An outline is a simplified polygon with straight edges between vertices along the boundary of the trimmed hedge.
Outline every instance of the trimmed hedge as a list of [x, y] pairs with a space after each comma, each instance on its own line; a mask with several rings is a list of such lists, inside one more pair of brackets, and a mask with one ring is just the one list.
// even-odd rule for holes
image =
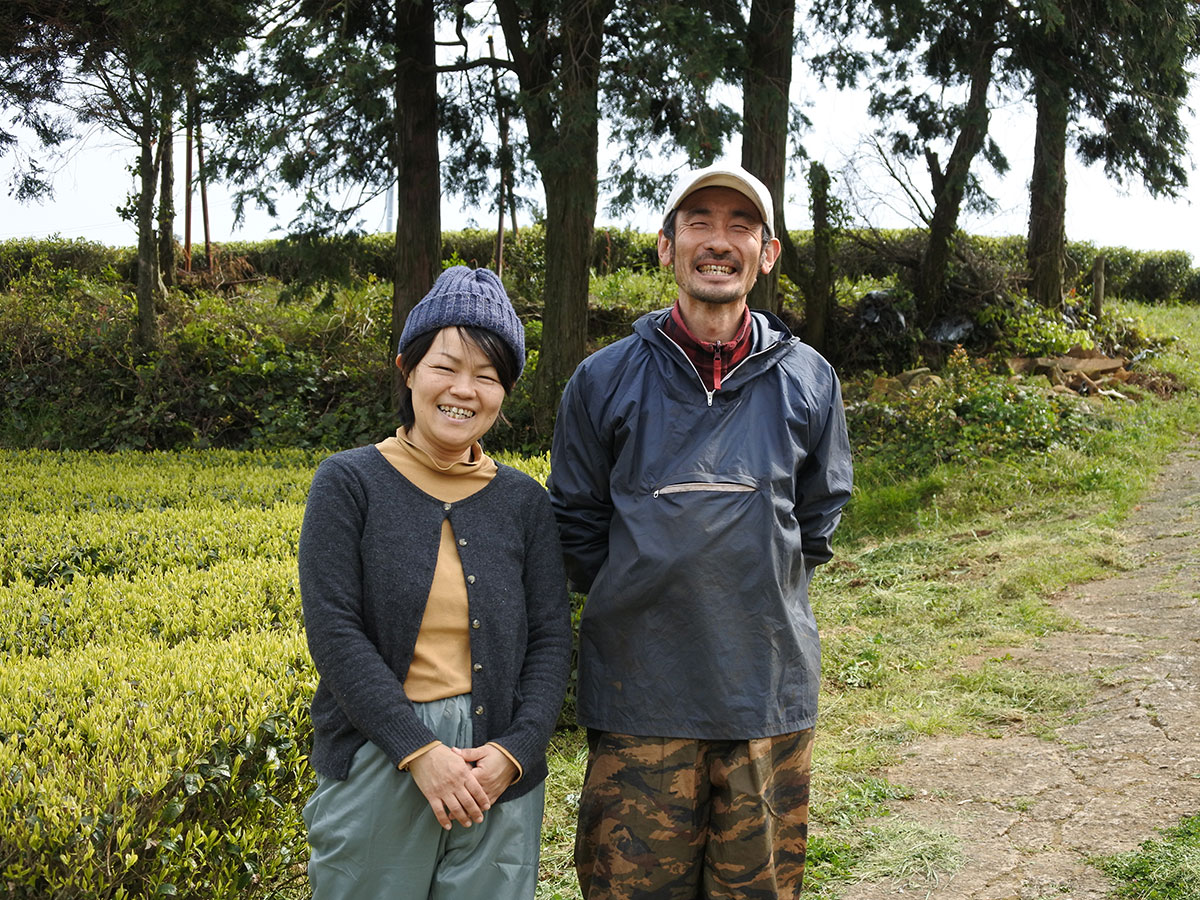
[[[289, 284], [345, 283], [370, 277], [389, 283], [394, 273], [394, 235], [388, 234], [294, 237], [250, 242], [234, 241], [213, 245], [220, 261], [243, 261], [251, 273]], [[1099, 252], [1106, 256], [1106, 284], [1109, 295], [1150, 303], [1174, 301], [1200, 302], [1200, 270], [1186, 251], [1136, 251], [1121, 247], [1097, 247], [1089, 242], [1067, 243], [1067, 287], [1089, 290], [1092, 265]], [[134, 280], [136, 261], [133, 248], [111, 248], [84, 239], [18, 239], [0, 242], [0, 292], [31, 272], [71, 272], [82, 277]], [[849, 230], [836, 242], [834, 268], [840, 278], [882, 278], [894, 273], [896, 263], [875, 251], [870, 244], [882, 239], [890, 246], [892, 258], [917, 260], [924, 248], [925, 232], [914, 229], [887, 229], [870, 232]], [[642, 272], [658, 268], [655, 234], [601, 226], [594, 231], [591, 266], [599, 276], [623, 270]], [[506, 236], [506, 283], [514, 297], [528, 305], [539, 306], [544, 257], [544, 229], [538, 224], [521, 230], [518, 241]], [[443, 232], [443, 262], [480, 266], [494, 265], [495, 232], [479, 228]], [[1013, 272], [1024, 269], [1025, 239], [1020, 236], [993, 237], [965, 235], [967, 246], [993, 263]], [[812, 266], [812, 231], [792, 231], [791, 235], [803, 266]]]
[[[296, 548], [306, 490], [322, 453], [208, 451], [173, 454], [0, 451], [5, 478], [0, 485], [0, 790], [0, 884], [10, 900], [92, 900], [142, 897], [251, 898], [303, 894], [307, 852], [300, 812], [314, 782], [305, 758], [312, 735], [307, 709], [317, 679], [305, 648], [296, 572]], [[500, 455], [501, 459], [544, 479], [549, 459]]]
[[301, 454], [74, 454], [0, 451], [6, 478], [0, 489], [0, 528], [4, 549], [0, 571], [0, 804], [0, 880], [9, 898], [100, 898], [174, 896], [225, 898], [261, 895], [303, 875], [304, 841], [299, 809], [312, 784], [304, 759], [310, 730], [305, 709], [316, 684], [301, 628], [294, 553], [305, 494], [318, 456]]

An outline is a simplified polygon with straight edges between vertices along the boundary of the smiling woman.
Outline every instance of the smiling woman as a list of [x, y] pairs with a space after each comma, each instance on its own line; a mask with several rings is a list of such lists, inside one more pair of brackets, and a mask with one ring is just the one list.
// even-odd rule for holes
[[397, 364], [404, 374], [407, 396], [402, 399], [401, 425], [406, 426], [408, 439], [444, 465], [470, 460], [473, 446], [485, 435], [497, 418], [504, 397], [515, 381], [517, 370], [510, 350], [494, 333], [478, 328], [459, 326], [429, 332], [410, 342], [407, 352], [397, 356]]
[[300, 587], [308, 643], [320, 680], [312, 706], [314, 741], [311, 759], [319, 784], [304, 810], [311, 851], [309, 873], [316, 900], [384, 897], [388, 895], [533, 898], [537, 875], [547, 745], [565, 693], [570, 647], [570, 621], [557, 530], [544, 489], [532, 478], [488, 458], [480, 444], [524, 365], [523, 328], [498, 278], [491, 271], [455, 267], [445, 271], [407, 320], [396, 358], [405, 382], [400, 429], [386, 441], [336, 454], [320, 465], [309, 494], [299, 546]]

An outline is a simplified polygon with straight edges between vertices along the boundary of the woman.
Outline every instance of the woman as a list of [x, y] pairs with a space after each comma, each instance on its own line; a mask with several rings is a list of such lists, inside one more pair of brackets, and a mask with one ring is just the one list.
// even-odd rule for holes
[[407, 320], [395, 358], [405, 383], [397, 435], [380, 443], [335, 454], [320, 465], [309, 493], [299, 545], [300, 588], [308, 643], [320, 680], [312, 705], [314, 743], [311, 758], [319, 783], [304, 812], [311, 850], [309, 872], [315, 898], [532, 898], [535, 892], [548, 743], [564, 694], [569, 663], [570, 623], [558, 538], [546, 494], [536, 480], [491, 460], [479, 446], [525, 363], [523, 329], [497, 277], [489, 270], [455, 267], [445, 271]]

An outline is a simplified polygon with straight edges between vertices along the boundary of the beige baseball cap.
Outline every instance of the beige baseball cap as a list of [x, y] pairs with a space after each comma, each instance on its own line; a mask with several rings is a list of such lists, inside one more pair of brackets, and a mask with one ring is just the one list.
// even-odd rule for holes
[[774, 236], [773, 203], [767, 187], [756, 177], [738, 165], [718, 163], [708, 167], [686, 173], [681, 177], [668, 200], [663, 219], [664, 225], [685, 197], [696, 190], [707, 187], [727, 187], [738, 191], [753, 202], [761, 215], [770, 235]]

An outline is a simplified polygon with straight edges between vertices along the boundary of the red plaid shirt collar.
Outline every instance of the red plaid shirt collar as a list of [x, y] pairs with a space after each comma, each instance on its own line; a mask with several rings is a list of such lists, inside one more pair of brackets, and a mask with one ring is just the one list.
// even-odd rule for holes
[[708, 391], [720, 390], [723, 377], [751, 353], [751, 317], [749, 309], [745, 308], [742, 324], [737, 334], [732, 340], [723, 342], [707, 342], [699, 340], [688, 330], [677, 303], [673, 306], [670, 314], [663, 324], [662, 329], [684, 352], [694, 365]]

